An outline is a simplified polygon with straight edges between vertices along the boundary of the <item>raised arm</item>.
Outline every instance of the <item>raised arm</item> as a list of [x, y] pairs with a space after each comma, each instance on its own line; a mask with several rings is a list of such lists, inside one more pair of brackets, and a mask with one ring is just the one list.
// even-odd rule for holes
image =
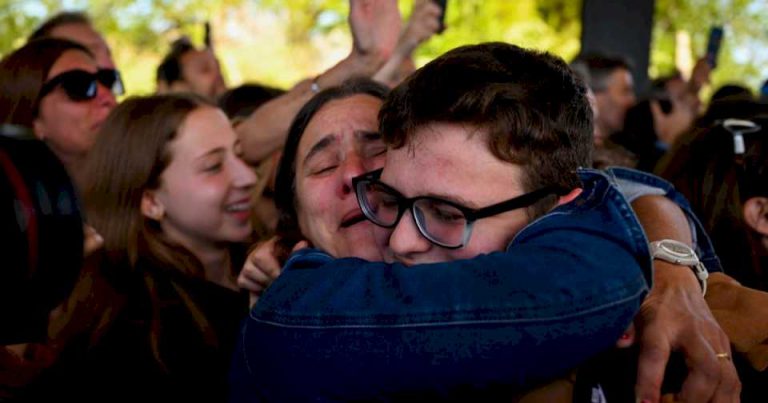
[[252, 163], [259, 161], [283, 145], [290, 125], [297, 112], [318, 90], [337, 85], [354, 76], [373, 76], [391, 55], [396, 45], [400, 31], [401, 21], [396, 0], [350, 0], [350, 9], [349, 22], [353, 39], [353, 48], [349, 55], [334, 66], [314, 79], [302, 81], [285, 94], [266, 103], [235, 128], [241, 140], [245, 160]]
[[415, 0], [410, 18], [400, 37], [392, 55], [375, 75], [374, 79], [392, 87], [396, 86], [408, 75], [416, 69], [411, 56], [418, 46], [433, 36], [440, 27], [439, 17], [441, 13], [440, 7], [432, 0]]

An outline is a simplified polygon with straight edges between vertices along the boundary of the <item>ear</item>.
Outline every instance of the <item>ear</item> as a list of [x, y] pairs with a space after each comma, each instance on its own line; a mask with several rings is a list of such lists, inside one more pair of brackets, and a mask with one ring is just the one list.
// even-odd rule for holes
[[560, 197], [557, 204], [559, 206], [570, 202], [577, 198], [582, 192], [584, 190], [580, 188], [578, 188], [571, 191], [567, 194], [563, 196]]
[[765, 236], [768, 236], [768, 197], [752, 197], [745, 202], [742, 208], [743, 217], [747, 225], [757, 232]]
[[153, 191], [145, 190], [142, 196], [141, 204], [140, 208], [143, 215], [148, 218], [155, 221], [161, 221], [164, 216], [164, 206], [158, 199]]

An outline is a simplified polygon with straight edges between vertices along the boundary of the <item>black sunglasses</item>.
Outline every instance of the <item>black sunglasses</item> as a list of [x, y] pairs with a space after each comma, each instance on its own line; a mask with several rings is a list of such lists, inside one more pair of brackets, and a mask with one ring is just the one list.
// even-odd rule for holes
[[361, 210], [368, 220], [381, 227], [392, 228], [396, 226], [405, 212], [409, 210], [420, 233], [431, 242], [439, 246], [450, 249], [458, 249], [467, 244], [475, 221], [516, 209], [528, 207], [545, 197], [553, 194], [562, 195], [568, 193], [557, 187], [549, 186], [479, 209], [471, 209], [451, 201], [429, 196], [406, 198], [395, 189], [378, 180], [383, 170], [379, 169], [353, 178], [353, 184]]
[[54, 77], [45, 83], [41, 88], [39, 98], [41, 99], [60, 86], [71, 100], [76, 101], [86, 101], [95, 98], [98, 92], [98, 83], [100, 83], [110, 90], [114, 95], [122, 95], [124, 92], [124, 88], [120, 74], [116, 69], [100, 69], [95, 73], [91, 73], [80, 69], [64, 72]]

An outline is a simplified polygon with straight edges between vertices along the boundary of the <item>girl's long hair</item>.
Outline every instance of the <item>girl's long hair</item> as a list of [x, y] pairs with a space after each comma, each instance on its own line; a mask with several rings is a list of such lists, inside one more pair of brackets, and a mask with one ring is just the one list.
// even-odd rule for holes
[[141, 200], [145, 191], [160, 187], [161, 175], [172, 159], [168, 144], [178, 136], [178, 130], [190, 113], [199, 108], [212, 106], [199, 97], [175, 95], [162, 95], [128, 99], [118, 106], [106, 120], [86, 163], [87, 177], [82, 191], [87, 220], [104, 239], [103, 250], [88, 263], [68, 305], [60, 327], [52, 327], [64, 340], [81, 331], [83, 327], [91, 327], [90, 342], [95, 344], [120, 313], [129, 295], [120, 291], [124, 283], [139, 276], [151, 302], [150, 341], [156, 361], [164, 368], [160, 345], [161, 326], [160, 312], [164, 306], [159, 295], [156, 274], [143, 269], [147, 266], [165, 271], [178, 298], [189, 312], [206, 343], [215, 346], [218, 340], [202, 310], [178, 280], [185, 278], [204, 278], [205, 274], [201, 263], [191, 252], [169, 240], [161, 230], [159, 223], [144, 216], [141, 211]]
[[[736, 151], [734, 135], [719, 122], [709, 127], [696, 129], [682, 137], [673, 151], [660, 162], [657, 172], [670, 181], [686, 197], [711, 238], [726, 272], [748, 287], [768, 290], [768, 275], [765, 271], [768, 254], [761, 241], [762, 236], [745, 223], [742, 210], [743, 203], [755, 196], [768, 196], [768, 114], [757, 114], [749, 119], [760, 125], [762, 130], [742, 135], [745, 146], [743, 154]], [[764, 111], [768, 113], [768, 108], [763, 106]]]

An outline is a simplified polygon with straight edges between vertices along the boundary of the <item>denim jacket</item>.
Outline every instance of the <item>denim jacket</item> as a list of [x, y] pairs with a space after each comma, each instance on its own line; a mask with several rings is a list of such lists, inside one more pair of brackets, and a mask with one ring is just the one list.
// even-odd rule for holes
[[354, 258], [336, 259], [321, 251], [307, 248], [291, 256], [281, 276], [266, 291], [243, 324], [231, 375], [231, 401], [329, 401], [418, 399], [423, 400], [470, 398], [513, 394], [538, 382], [561, 376], [595, 354], [612, 346], [631, 322], [649, 289], [652, 266], [644, 233], [628, 202], [612, 183], [612, 176], [595, 170], [580, 171], [584, 190], [580, 196], [531, 223], [518, 233], [505, 252], [482, 255], [473, 259], [411, 266], [370, 262]]

